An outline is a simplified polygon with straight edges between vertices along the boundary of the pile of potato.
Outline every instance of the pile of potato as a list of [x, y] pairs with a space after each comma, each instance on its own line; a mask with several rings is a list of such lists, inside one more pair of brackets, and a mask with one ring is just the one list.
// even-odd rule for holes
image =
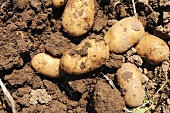
[[[40, 53], [35, 56], [32, 59], [31, 63], [34, 69], [38, 72], [49, 77], [55, 78], [60, 77], [60, 73], [61, 69], [69, 74], [80, 75], [87, 73], [100, 67], [108, 60], [109, 56], [109, 52], [113, 52], [117, 54], [121, 54], [127, 51], [133, 46], [135, 46], [138, 55], [142, 57], [152, 65], [156, 65], [167, 59], [169, 56], [169, 48], [167, 44], [161, 39], [145, 32], [142, 23], [135, 17], [128, 17], [119, 21], [110, 28], [106, 34], [104, 38], [96, 35], [91, 35], [86, 38], [79, 44], [75, 47], [70, 50], [66, 51], [63, 56], [59, 59], [60, 58], [55, 58], [45, 53]], [[91, 29], [94, 19], [94, 0], [68, 0], [62, 17], [62, 25], [65, 31], [71, 36], [75, 37], [79, 37], [86, 33]], [[128, 63], [124, 63], [117, 71], [116, 76], [122, 92], [124, 98], [127, 104], [132, 107], [136, 107], [142, 104], [145, 96], [145, 91], [143, 87], [142, 88], [142, 84], [141, 77], [142, 79], [142, 74], [134, 64]], [[61, 7], [67, 0], [53, 0], [53, 5], [56, 7]]]

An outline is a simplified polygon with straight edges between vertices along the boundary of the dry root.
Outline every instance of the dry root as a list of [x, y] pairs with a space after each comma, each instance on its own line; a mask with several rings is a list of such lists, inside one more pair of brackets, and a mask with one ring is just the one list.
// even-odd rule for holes
[[17, 113], [14, 100], [6, 88], [1, 79], [0, 80], [0, 85], [4, 93], [4, 95], [6, 95], [9, 100], [10, 100], [12, 108], [12, 112], [15, 113]]

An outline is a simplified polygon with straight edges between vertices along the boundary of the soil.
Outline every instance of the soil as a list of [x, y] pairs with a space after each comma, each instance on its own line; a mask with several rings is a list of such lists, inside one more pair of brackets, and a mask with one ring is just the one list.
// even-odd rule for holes
[[[125, 17], [134, 16], [131, 0], [124, 0], [120, 3], [114, 6], [116, 0], [95, 0], [95, 17], [92, 29], [83, 36], [75, 38], [68, 35], [63, 29], [61, 24], [62, 16], [65, 6], [58, 8], [54, 8], [52, 5], [51, 0], [0, 0], [0, 51], [0, 74], [3, 82], [15, 101], [18, 113], [95, 113], [119, 113], [124, 112], [124, 108], [127, 107], [121, 94], [119, 86], [116, 81], [115, 74], [118, 68], [125, 62], [130, 62], [136, 65], [143, 74], [143, 85], [145, 88], [147, 94], [154, 94], [162, 85], [166, 80], [165, 76], [169, 68], [170, 61], [168, 59], [160, 64], [155, 66], [149, 65], [146, 61], [136, 54], [136, 51], [132, 48], [123, 54], [117, 54], [111, 53], [108, 61], [100, 68], [84, 75], [76, 76], [67, 74], [62, 78], [51, 79], [36, 72], [32, 67], [30, 63], [31, 59], [38, 53], [45, 52], [55, 57], [61, 58], [64, 52], [71, 49], [85, 38], [93, 34], [103, 37], [108, 30], [115, 22], [120, 20]], [[145, 4], [135, 2], [139, 20], [143, 23], [145, 30], [151, 34], [155, 35], [165, 40], [168, 45], [170, 45], [170, 2], [167, 0], [149, 0], [149, 5], [153, 8], [154, 12], [151, 11], [148, 6], [144, 5]], [[168, 80], [165, 86], [157, 94], [154, 99], [151, 112], [156, 113], [170, 113], [170, 77], [168, 73]], [[0, 113], [12, 113], [11, 104], [6, 96], [5, 97], [1, 88], [0, 91]], [[112, 79], [116, 87], [112, 88], [107, 80], [100, 74], [101, 72], [111, 79]]]

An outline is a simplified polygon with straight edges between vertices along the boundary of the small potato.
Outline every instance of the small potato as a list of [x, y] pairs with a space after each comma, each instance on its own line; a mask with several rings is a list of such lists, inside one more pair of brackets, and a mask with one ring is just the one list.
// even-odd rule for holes
[[62, 56], [60, 64], [62, 69], [66, 72], [70, 74], [79, 75], [87, 73], [98, 68], [102, 66], [109, 57], [109, 46], [107, 45], [102, 37], [89, 37], [85, 39], [81, 42], [81, 43], [71, 50], [68, 51]]
[[117, 76], [117, 80], [121, 88], [121, 91], [123, 95], [125, 101], [128, 106], [132, 107], [136, 107], [142, 104], [145, 96], [145, 91], [143, 87], [142, 86], [142, 75], [141, 73], [135, 65], [130, 63], [125, 63], [123, 64], [122, 64], [121, 68], [119, 68], [116, 74]]
[[58, 8], [63, 6], [67, 1], [68, 0], [52, 0], [52, 3], [55, 8]]
[[56, 58], [55, 58], [47, 54], [43, 53], [38, 53], [40, 54], [35, 55], [32, 60], [31, 63], [33, 68], [38, 72], [44, 75], [52, 78], [56, 78], [60, 76], [59, 75], [60, 71], [59, 73], [60, 67], [59, 68], [60, 64], [60, 59]]
[[153, 35], [146, 33], [145, 35], [139, 43], [137, 44], [136, 49], [138, 55], [146, 59], [150, 64], [155, 65], [156, 65], [165, 60], [169, 57], [169, 48], [167, 44], [161, 39]]
[[94, 17], [94, 0], [69, 0], [66, 5], [64, 12], [62, 16], [62, 25], [66, 32], [71, 36], [78, 37], [88, 32], [91, 28], [93, 23]]
[[107, 42], [110, 48], [110, 51], [112, 51], [116, 53], [122, 53], [126, 51], [135, 44], [139, 42], [142, 38], [144, 34], [144, 28], [142, 24], [137, 18], [133, 17], [129, 17], [125, 18], [117, 22], [109, 29], [104, 38], [106, 42], [106, 44]]

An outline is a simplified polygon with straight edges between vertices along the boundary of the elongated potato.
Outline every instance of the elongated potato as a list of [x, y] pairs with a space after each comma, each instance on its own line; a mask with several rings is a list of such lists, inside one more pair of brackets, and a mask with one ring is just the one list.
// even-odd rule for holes
[[47, 54], [43, 53], [38, 53], [40, 54], [35, 55], [32, 60], [31, 63], [33, 68], [38, 72], [44, 75], [52, 78], [56, 78], [59, 77], [60, 65], [60, 59], [56, 58], [53, 57]]
[[62, 16], [62, 25], [66, 32], [70, 35], [76, 37], [78, 37], [88, 32], [91, 28], [93, 23], [94, 17], [94, 0], [69, 0], [66, 5], [64, 12]]
[[109, 29], [104, 38], [106, 42], [106, 44], [107, 42], [110, 48], [110, 51], [112, 51], [116, 53], [122, 53], [126, 51], [135, 44], [139, 42], [142, 38], [144, 34], [144, 28], [142, 24], [137, 18], [133, 17], [129, 17], [125, 18], [117, 22]]
[[135, 65], [130, 63], [125, 63], [123, 64], [122, 64], [121, 68], [119, 68], [116, 74], [117, 76], [117, 80], [121, 88], [121, 91], [123, 95], [125, 101], [128, 106], [132, 107], [136, 107], [142, 104], [145, 96], [145, 92], [143, 87], [142, 86], [142, 75], [141, 73]]
[[136, 49], [138, 55], [146, 59], [147, 59], [147, 61], [151, 64], [156, 65], [163, 61], [164, 60], [166, 60], [169, 56], [169, 48], [167, 44], [161, 39], [153, 35], [146, 33], [145, 35], [139, 43], [137, 44]]
[[54, 7], [58, 8], [63, 6], [67, 1], [68, 0], [52, 0], [52, 3]]
[[102, 66], [109, 57], [109, 46], [107, 45], [102, 37], [89, 37], [85, 39], [81, 42], [81, 43], [71, 50], [66, 52], [62, 57], [61, 60], [60, 64], [62, 69], [66, 72], [70, 74], [80, 75], [83, 74], [87, 73], [98, 68]]

